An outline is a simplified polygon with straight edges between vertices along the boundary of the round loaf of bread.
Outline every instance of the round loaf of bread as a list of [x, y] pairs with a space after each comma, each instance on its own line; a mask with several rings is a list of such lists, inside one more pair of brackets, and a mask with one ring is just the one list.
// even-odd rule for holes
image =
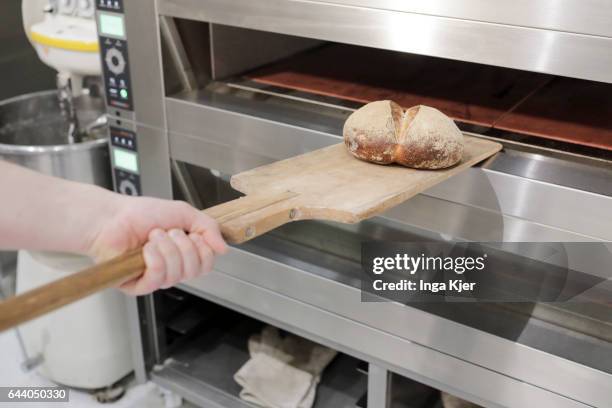
[[412, 107], [406, 110], [393, 101], [386, 100], [369, 103], [351, 114], [344, 124], [343, 134], [345, 143], [349, 151], [359, 159], [381, 164], [397, 163], [409, 167], [421, 169], [438, 169], [453, 166], [461, 160], [464, 146], [463, 135], [452, 120], [437, 109], [421, 105]]

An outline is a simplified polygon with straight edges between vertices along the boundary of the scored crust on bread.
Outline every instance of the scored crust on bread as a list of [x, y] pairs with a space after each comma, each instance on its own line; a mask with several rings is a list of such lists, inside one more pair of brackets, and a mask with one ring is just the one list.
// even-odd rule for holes
[[409, 167], [424, 169], [438, 169], [452, 166], [461, 160], [463, 152], [463, 135], [452, 120], [437, 109], [421, 105], [405, 110], [393, 101], [385, 100], [369, 103], [351, 114], [345, 123], [343, 131], [345, 144], [350, 152], [359, 159], [381, 164], [397, 163]]

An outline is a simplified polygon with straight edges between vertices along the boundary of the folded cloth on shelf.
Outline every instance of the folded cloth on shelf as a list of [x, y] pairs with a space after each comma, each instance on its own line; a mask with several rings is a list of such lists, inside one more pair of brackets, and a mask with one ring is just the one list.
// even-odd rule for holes
[[247, 342], [251, 358], [239, 370], [234, 377], [235, 381], [243, 387], [239, 397], [250, 403], [269, 408], [309, 408], [313, 405], [318, 384], [323, 370], [333, 359], [337, 353], [330, 349], [305, 339], [292, 335], [282, 336], [277, 328], [267, 326], [258, 334], [252, 335]]

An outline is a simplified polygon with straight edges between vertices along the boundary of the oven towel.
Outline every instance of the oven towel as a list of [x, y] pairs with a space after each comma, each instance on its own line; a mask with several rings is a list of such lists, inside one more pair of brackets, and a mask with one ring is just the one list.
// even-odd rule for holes
[[243, 387], [239, 397], [250, 403], [268, 408], [311, 408], [314, 402], [317, 384], [319, 383], [322, 372], [335, 356], [335, 351], [297, 336], [291, 335], [282, 336], [277, 328], [267, 326], [258, 334], [253, 335], [249, 338], [248, 347], [251, 358], [239, 370], [234, 377], [237, 383]]

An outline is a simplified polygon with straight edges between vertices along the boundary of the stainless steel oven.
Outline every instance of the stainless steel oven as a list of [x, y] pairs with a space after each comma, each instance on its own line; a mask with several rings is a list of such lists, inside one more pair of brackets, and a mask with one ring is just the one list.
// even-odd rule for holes
[[[264, 322], [322, 343], [343, 353], [323, 380], [317, 407], [352, 407], [366, 391], [370, 408], [391, 405], [399, 375], [488, 407], [611, 407], [612, 397], [612, 286], [606, 274], [589, 301], [566, 303], [401, 304], [394, 302], [361, 303], [360, 276], [360, 244], [365, 241], [590, 242], [609, 243], [612, 233], [612, 5], [598, 0], [488, 1], [477, 0], [416, 2], [356, 0], [197, 0], [101, 1], [97, 11], [105, 72], [112, 150], [130, 154], [138, 165], [130, 167], [113, 155], [115, 187], [123, 193], [185, 199], [202, 208], [236, 197], [227, 182], [231, 174], [338, 142], [345, 117], [365, 102], [383, 98], [435, 106], [454, 118], [465, 133], [501, 141], [505, 149], [492, 159], [429, 190], [374, 219], [352, 226], [310, 221], [289, 225], [231, 250], [209, 275], [130, 303], [137, 379], [150, 379], [201, 406], [242, 407], [231, 375], [246, 358], [246, 337]], [[360, 361], [369, 366], [367, 377], [359, 373]]]

